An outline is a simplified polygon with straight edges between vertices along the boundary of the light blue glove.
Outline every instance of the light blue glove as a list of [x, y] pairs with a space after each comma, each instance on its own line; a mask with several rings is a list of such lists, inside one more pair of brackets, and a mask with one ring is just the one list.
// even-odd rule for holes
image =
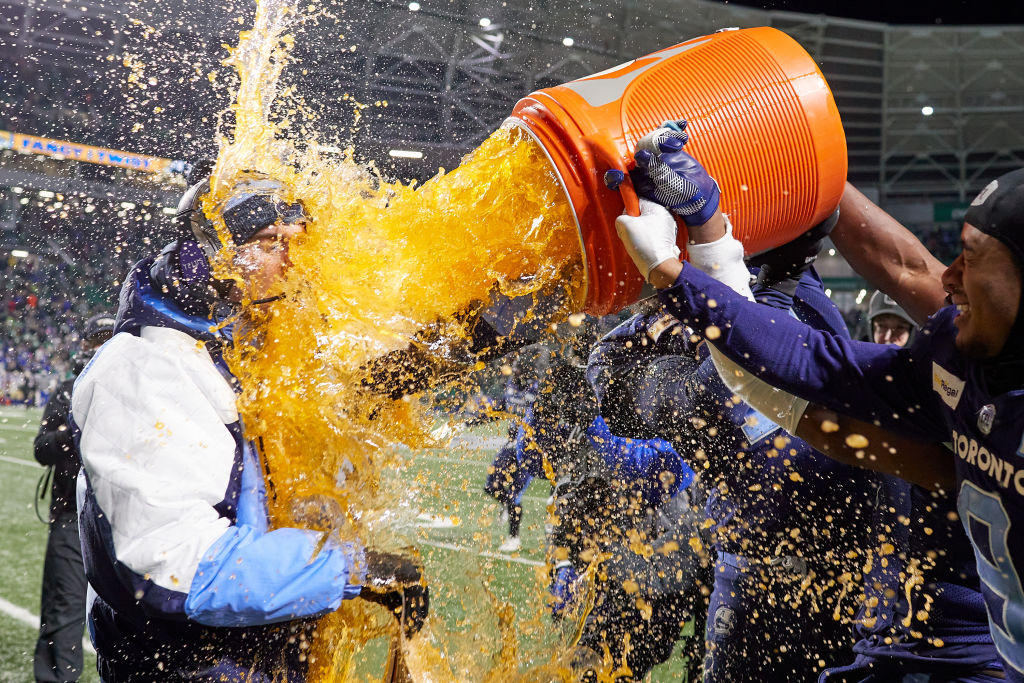
[[697, 160], [682, 149], [688, 140], [686, 121], [667, 122], [639, 140], [634, 157], [638, 167], [631, 175], [637, 193], [668, 208], [690, 226], [702, 225], [708, 221], [719, 206], [720, 194], [717, 183]]

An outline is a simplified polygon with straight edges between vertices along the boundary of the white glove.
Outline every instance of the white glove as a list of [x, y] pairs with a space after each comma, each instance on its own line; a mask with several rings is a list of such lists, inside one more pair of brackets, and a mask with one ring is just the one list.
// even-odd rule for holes
[[709, 343], [711, 358], [724, 384], [735, 394], [741, 397], [748, 405], [761, 413], [791, 434], [795, 435], [801, 419], [808, 405], [808, 401], [771, 386], [740, 367]]
[[628, 253], [642, 275], [647, 279], [651, 271], [660, 264], [670, 259], [679, 257], [680, 251], [676, 244], [677, 228], [675, 218], [665, 207], [640, 197], [639, 202], [641, 215], [636, 217], [623, 214], [617, 218], [615, 224], [617, 233]]
[[721, 238], [713, 242], [701, 244], [687, 244], [687, 260], [693, 265], [716, 280], [726, 285], [749, 300], [755, 301], [750, 286], [750, 274], [744, 261], [744, 249], [742, 244], [733, 237], [731, 221], [724, 215], [726, 225], [726, 234]]

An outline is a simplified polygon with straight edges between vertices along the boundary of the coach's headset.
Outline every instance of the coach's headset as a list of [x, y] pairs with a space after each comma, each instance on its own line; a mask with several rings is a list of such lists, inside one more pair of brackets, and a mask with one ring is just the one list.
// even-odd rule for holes
[[[211, 264], [225, 245], [213, 224], [202, 209], [202, 198], [210, 191], [210, 176], [206, 175], [187, 189], [179, 202], [174, 223], [186, 234], [165, 247], [150, 269], [151, 278], [155, 284], [168, 288], [188, 314], [209, 315], [212, 310], [228, 314], [238, 307], [226, 300], [231, 284], [213, 277]], [[258, 173], [248, 173], [234, 188], [230, 196], [219, 209], [232, 242], [237, 245], [244, 244], [261, 230], [280, 221], [284, 223], [308, 223], [309, 218], [301, 203], [282, 201], [284, 184]], [[269, 303], [285, 296], [281, 294], [251, 302], [255, 304]]]

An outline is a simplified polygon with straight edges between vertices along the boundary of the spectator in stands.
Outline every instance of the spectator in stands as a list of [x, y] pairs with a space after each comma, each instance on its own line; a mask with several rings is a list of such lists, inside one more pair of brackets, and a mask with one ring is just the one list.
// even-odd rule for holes
[[868, 313], [872, 341], [879, 344], [890, 344], [903, 347], [909, 343], [911, 336], [917, 325], [902, 308], [892, 298], [880, 291], [876, 291], [870, 299]]

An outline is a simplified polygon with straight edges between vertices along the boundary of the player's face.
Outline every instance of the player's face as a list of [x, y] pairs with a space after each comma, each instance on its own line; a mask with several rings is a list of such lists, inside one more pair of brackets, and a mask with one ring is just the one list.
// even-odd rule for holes
[[[278, 223], [266, 227], [258, 232], [248, 241], [239, 247], [235, 261], [247, 289], [245, 293], [251, 301], [257, 301], [272, 297], [272, 291], [292, 264], [289, 257], [289, 247], [298, 239], [305, 235], [305, 224], [284, 224]], [[237, 298], [241, 299], [241, 292], [236, 292]]]
[[890, 344], [902, 347], [906, 345], [909, 340], [912, 327], [905, 319], [893, 314], [885, 313], [876, 316], [872, 321], [873, 338], [875, 343], [882, 344]]
[[957, 326], [956, 346], [962, 353], [979, 358], [992, 358], [1003, 350], [1016, 317], [1021, 298], [1021, 273], [1008, 248], [997, 239], [983, 233], [970, 224], [965, 224], [962, 231], [962, 252], [943, 275], [942, 280], [950, 302], [957, 306], [958, 313], [953, 323]]

